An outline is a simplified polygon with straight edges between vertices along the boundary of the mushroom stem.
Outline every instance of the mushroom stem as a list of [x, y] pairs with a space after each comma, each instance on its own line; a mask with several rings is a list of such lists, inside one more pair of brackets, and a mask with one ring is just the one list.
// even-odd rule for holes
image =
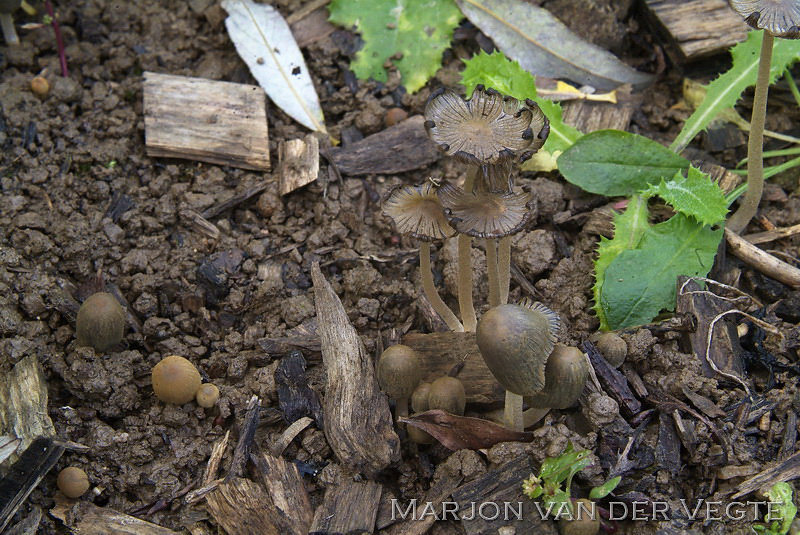
[[497, 239], [486, 238], [485, 243], [488, 281], [489, 285], [489, 304], [491, 308], [501, 304], [501, 286], [498, 269], [497, 246]]
[[510, 270], [511, 248], [511, 236], [505, 236], [499, 240], [498, 249], [499, 282], [500, 290], [500, 304], [507, 304], [510, 284]]
[[515, 431], [524, 431], [523, 410], [523, 396], [514, 393], [510, 391], [506, 391], [505, 399], [504, 418], [508, 428]]
[[426, 241], [420, 241], [420, 273], [424, 292], [434, 309], [442, 318], [451, 330], [457, 332], [463, 332], [464, 328], [453, 312], [444, 302], [441, 298], [435, 286], [433, 278], [431, 266], [430, 243]]
[[[474, 308], [472, 292], [473, 288], [473, 279], [471, 257], [471, 236], [464, 234], [458, 234], [458, 290], [459, 306], [461, 317], [465, 331], [470, 332], [474, 332], [477, 324], [477, 320]], [[464, 191], [468, 192], [472, 192], [474, 183], [479, 167], [476, 165], [469, 165], [464, 185]]]
[[[530, 408], [523, 411], [522, 414], [523, 427], [526, 429], [537, 423], [548, 414], [551, 409], [549, 408]], [[502, 425], [506, 425], [504, 409], [496, 409], [483, 414], [486, 418]]]
[[408, 417], [408, 398], [403, 398], [401, 399], [395, 399], [395, 414], [396, 420], [401, 418]]
[[737, 234], [742, 232], [755, 214], [761, 199], [763, 188], [763, 143], [770, 68], [774, 38], [770, 31], [763, 31], [763, 38], [753, 105], [751, 121], [751, 128], [748, 141], [747, 190], [744, 199], [734, 214], [729, 219], [725, 227]]
[[20, 42], [15, 29], [12, 14], [8, 13], [0, 13], [0, 26], [2, 26], [2, 30], [5, 37], [6, 45], [13, 46], [19, 45]]

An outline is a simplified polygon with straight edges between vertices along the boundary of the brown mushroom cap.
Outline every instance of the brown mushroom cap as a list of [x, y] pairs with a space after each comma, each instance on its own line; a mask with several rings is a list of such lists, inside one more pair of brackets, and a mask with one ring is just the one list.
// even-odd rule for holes
[[564, 409], [573, 405], [581, 395], [589, 376], [589, 365], [582, 351], [575, 347], [560, 344], [556, 344], [547, 361], [545, 369], [545, 386], [540, 392], [531, 396], [525, 396], [524, 400], [530, 407], [539, 408]]
[[80, 468], [71, 466], [61, 470], [57, 478], [57, 485], [60, 491], [66, 496], [70, 498], [79, 498], [89, 489], [90, 485], [87, 474]]
[[428, 410], [440, 409], [456, 415], [463, 416], [465, 410], [466, 400], [466, 396], [464, 387], [461, 381], [453, 377], [445, 376], [435, 380], [431, 385], [428, 395]]
[[516, 193], [512, 191], [498, 192], [475, 191], [467, 192], [449, 183], [445, 183], [437, 191], [441, 203], [445, 208], [445, 215], [458, 232], [475, 237], [486, 238], [497, 238], [514, 234], [523, 228], [531, 217], [531, 210], [532, 196], [529, 192]]
[[377, 380], [383, 392], [394, 400], [410, 398], [421, 379], [420, 359], [416, 351], [409, 347], [401, 344], [396, 344], [388, 348], [382, 353], [377, 365]]
[[549, 121], [534, 102], [527, 100], [523, 103], [510, 97], [505, 98], [497, 91], [477, 85], [471, 99], [465, 101], [454, 91], [443, 88], [432, 93], [425, 107], [425, 125], [429, 136], [443, 152], [469, 164], [494, 164], [514, 158], [527, 159], [543, 145], [549, 131]]
[[205, 408], [210, 408], [214, 406], [219, 399], [220, 395], [218, 387], [211, 383], [204, 383], [198, 388], [195, 398], [199, 406]]
[[120, 342], [123, 338], [125, 323], [125, 314], [124, 309], [112, 294], [104, 292], [98, 292], [87, 298], [81, 306], [76, 317], [76, 336], [77, 344], [81, 346], [90, 346], [99, 352], [103, 352]]
[[744, 18], [749, 25], [756, 29], [763, 29], [777, 37], [792, 39], [800, 39], [800, 4], [795, 0], [728, 0], [731, 8]]
[[609, 332], [601, 335], [595, 344], [597, 348], [603, 356], [613, 367], [620, 367], [625, 360], [628, 352], [627, 343], [616, 333]]
[[175, 355], [166, 357], [154, 366], [152, 373], [152, 384], [155, 395], [163, 402], [180, 405], [187, 403], [195, 398], [197, 392], [201, 385], [201, 377], [196, 367], [189, 360]]
[[431, 182], [417, 186], [408, 186], [402, 185], [392, 188], [383, 203], [383, 212], [393, 220], [398, 231], [422, 240], [429, 241], [452, 237], [456, 232], [448, 222], [444, 215], [444, 210], [438, 197], [434, 186]]
[[428, 398], [431, 386], [431, 383], [421, 381], [412, 394], [410, 403], [412, 411], [416, 413], [420, 413], [429, 410]]
[[518, 395], [529, 396], [539, 392], [545, 387], [545, 368], [547, 360], [553, 349], [559, 324], [557, 316], [542, 304], [526, 302], [520, 305], [506, 304], [492, 308], [483, 315], [477, 324], [476, 339], [481, 353], [487, 366], [504, 389]]

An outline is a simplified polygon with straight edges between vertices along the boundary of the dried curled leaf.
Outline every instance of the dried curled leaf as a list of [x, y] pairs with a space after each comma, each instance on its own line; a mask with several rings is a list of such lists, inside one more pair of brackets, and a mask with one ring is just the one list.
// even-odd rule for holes
[[489, 448], [499, 443], [512, 441], [527, 442], [532, 442], [533, 434], [529, 432], [521, 432], [513, 431], [487, 420], [453, 415], [438, 409], [429, 411], [407, 418], [402, 418], [398, 421], [417, 427], [430, 434], [450, 450], [471, 449], [475, 450]]

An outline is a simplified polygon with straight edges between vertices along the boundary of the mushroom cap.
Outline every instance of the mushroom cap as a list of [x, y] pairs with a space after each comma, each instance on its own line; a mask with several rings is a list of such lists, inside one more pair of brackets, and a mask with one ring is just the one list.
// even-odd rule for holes
[[525, 396], [525, 401], [530, 407], [540, 408], [564, 409], [573, 405], [581, 395], [589, 376], [589, 365], [582, 351], [575, 347], [560, 344], [556, 344], [547, 361], [545, 369], [545, 386], [540, 392], [531, 396]]
[[445, 209], [444, 214], [459, 233], [482, 238], [496, 238], [511, 235], [522, 229], [530, 219], [533, 196], [528, 192], [517, 193], [512, 191], [498, 192], [477, 191], [467, 192], [449, 183], [445, 183], [438, 190], [438, 196]]
[[463, 416], [466, 404], [466, 396], [463, 384], [459, 379], [449, 376], [445, 376], [435, 380], [430, 386], [428, 397], [428, 410], [440, 409], [456, 415]]
[[155, 395], [163, 402], [181, 405], [194, 399], [201, 385], [201, 377], [199, 372], [193, 364], [183, 357], [173, 355], [166, 357], [154, 366], [152, 373], [152, 384]]
[[595, 344], [598, 350], [603, 356], [612, 366], [617, 367], [621, 366], [625, 359], [628, 351], [627, 344], [618, 334], [612, 332], [608, 332], [601, 335]]
[[57, 479], [57, 486], [62, 493], [69, 498], [78, 498], [84, 494], [90, 487], [90, 483], [87, 474], [80, 468], [72, 466], [65, 468], [59, 472]]
[[526, 301], [518, 305], [512, 304], [501, 305], [488, 310], [478, 322], [476, 332], [477, 344], [488, 368], [504, 389], [521, 396], [529, 396], [539, 392], [545, 387], [545, 366], [554, 346], [559, 323], [556, 315], [543, 305]]
[[195, 398], [198, 405], [204, 408], [210, 408], [214, 406], [219, 399], [220, 395], [218, 387], [212, 383], [204, 383], [197, 390]]
[[425, 382], [420, 382], [412, 394], [410, 403], [412, 411], [415, 413], [420, 413], [429, 410], [428, 398], [431, 386], [431, 383]]
[[448, 222], [444, 214], [444, 209], [436, 193], [435, 185], [429, 181], [418, 186], [399, 185], [391, 189], [383, 201], [383, 213], [392, 219], [399, 232], [410, 235], [421, 240], [430, 241], [452, 237], [457, 233]]
[[465, 100], [452, 90], [441, 88], [430, 95], [424, 111], [426, 129], [431, 140], [435, 142], [443, 152], [469, 164], [495, 164], [515, 158], [526, 160], [543, 145], [549, 132], [549, 122], [539, 107], [532, 101], [521, 102], [510, 97], [504, 97], [496, 91], [477, 85], [470, 100]]
[[800, 4], [795, 0], [728, 0], [731, 8], [744, 18], [749, 25], [756, 29], [763, 29], [776, 37], [795, 39], [800, 38]]
[[79, 346], [91, 346], [98, 352], [103, 352], [120, 342], [123, 338], [125, 323], [125, 314], [124, 309], [112, 294], [104, 292], [98, 292], [88, 297], [81, 306], [76, 317], [76, 339]]
[[421, 379], [420, 359], [416, 351], [409, 347], [401, 344], [396, 344], [384, 350], [379, 359], [377, 366], [377, 380], [383, 392], [393, 399], [405, 399], [410, 398]]

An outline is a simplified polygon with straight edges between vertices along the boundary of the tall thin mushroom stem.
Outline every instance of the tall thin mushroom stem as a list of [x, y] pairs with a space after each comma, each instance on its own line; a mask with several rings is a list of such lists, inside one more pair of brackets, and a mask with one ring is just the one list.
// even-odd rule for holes
[[774, 38], [770, 31], [763, 31], [763, 38], [753, 105], [748, 146], [747, 179], [747, 190], [744, 198], [738, 209], [729, 219], [726, 225], [727, 229], [738, 234], [743, 231], [756, 212], [763, 192], [763, 144], [770, 68]]
[[497, 239], [486, 238], [485, 243], [487, 266], [487, 272], [489, 287], [489, 303], [490, 307], [498, 306], [501, 302], [501, 284], [498, 271], [497, 244]]
[[[471, 236], [464, 234], [458, 234], [458, 290], [459, 306], [464, 329], [466, 332], [474, 332], [477, 325], [477, 319], [473, 303], [473, 278], [471, 256]], [[464, 185], [464, 191], [468, 192], [472, 191], [475, 180], [479, 167], [475, 165], [469, 165]]]
[[506, 391], [504, 413], [506, 425], [509, 429], [516, 431], [524, 431], [523, 408], [523, 396], [514, 393], [510, 391]]
[[510, 270], [511, 248], [511, 236], [505, 236], [499, 240], [498, 249], [499, 286], [500, 288], [500, 304], [507, 304], [510, 285]]
[[426, 241], [420, 241], [420, 273], [424, 292], [434, 309], [442, 318], [450, 329], [457, 332], [463, 332], [464, 328], [453, 312], [444, 302], [441, 298], [435, 286], [433, 278], [431, 266], [430, 243]]

